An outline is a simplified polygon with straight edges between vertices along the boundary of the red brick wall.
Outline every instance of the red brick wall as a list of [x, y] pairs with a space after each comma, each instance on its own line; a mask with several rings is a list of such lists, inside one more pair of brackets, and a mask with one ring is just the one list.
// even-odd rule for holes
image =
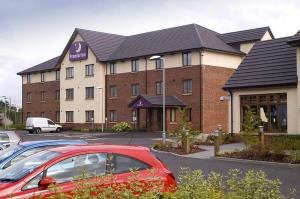
[[[31, 117], [39, 117], [41, 116], [41, 112], [45, 112], [47, 118], [48, 118], [54, 121], [56, 120], [56, 111], [60, 111], [60, 102], [55, 100], [55, 91], [60, 89], [59, 81], [52, 81], [50, 82], [26, 84], [22, 84], [22, 89], [23, 111], [23, 122], [25, 125], [27, 117], [26, 119], [27, 112], [31, 112]], [[45, 90], [46, 94], [46, 101], [41, 103], [40, 98], [40, 92]], [[27, 103], [27, 95], [28, 91], [32, 93], [32, 101], [31, 103]]]
[[228, 130], [228, 100], [220, 101], [220, 97], [229, 95], [222, 88], [235, 70], [233, 69], [220, 67], [208, 66], [203, 66], [203, 132], [207, 133], [216, 130], [218, 126], [218, 123], [222, 125], [224, 130]]

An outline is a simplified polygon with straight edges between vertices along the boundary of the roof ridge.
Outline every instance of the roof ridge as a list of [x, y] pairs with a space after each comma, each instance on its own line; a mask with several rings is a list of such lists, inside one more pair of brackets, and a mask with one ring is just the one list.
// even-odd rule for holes
[[269, 29], [271, 28], [268, 26], [263, 26], [265, 27], [252, 28], [243, 30], [233, 31], [232, 32], [220, 33], [220, 35], [222, 35], [236, 33], [240, 32], [253, 30], [266, 28]]
[[111, 33], [103, 32], [94, 30], [79, 28], [75, 28], [75, 30], [80, 31], [80, 30], [85, 31], [96, 32], [97, 33], [106, 34], [118, 36], [126, 37], [128, 36], [122, 35]]
[[200, 45], [204, 46], [204, 44], [201, 36], [196, 26], [196, 24], [193, 24], [195, 30], [197, 35], [200, 42]]

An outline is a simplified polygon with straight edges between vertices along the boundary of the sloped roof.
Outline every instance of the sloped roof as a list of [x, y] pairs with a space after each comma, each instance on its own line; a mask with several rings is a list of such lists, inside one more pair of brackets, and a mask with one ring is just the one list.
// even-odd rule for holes
[[228, 33], [220, 34], [219, 37], [220, 38], [226, 43], [228, 44], [245, 42], [254, 41], [260, 41], [267, 31], [270, 33], [272, 38], [274, 39], [274, 37], [269, 27], [261, 27], [259, 28], [251, 29], [247, 30], [237, 31]]
[[300, 45], [300, 31], [297, 32], [297, 33], [288, 40], [288, 43], [293, 46], [297, 46]]
[[160, 54], [171, 52], [182, 51], [192, 49], [204, 48], [211, 49], [233, 53], [243, 54], [241, 52], [233, 48], [225, 43], [218, 37], [218, 33], [203, 27], [196, 24], [187, 25], [165, 29], [150, 32], [129, 36], [127, 36], [119, 47], [112, 54], [107, 61], [111, 61], [136, 57], [149, 55]]
[[241, 88], [262, 87], [266, 86], [293, 85], [297, 85], [297, 77], [296, 48], [289, 45], [287, 42], [291, 37], [286, 37], [277, 39], [257, 42], [249, 53], [232, 76], [225, 85], [224, 88], [228, 90], [232, 89]]
[[[162, 95], [154, 96], [142, 95], [138, 95], [129, 105], [129, 107], [133, 107], [132, 106], [141, 99], [145, 100], [145, 102], [147, 102], [148, 107], [162, 107], [163, 105], [163, 97]], [[165, 104], [167, 107], [174, 106], [186, 106], [186, 104], [178, 98], [175, 96], [166, 96], [165, 99]]]
[[16, 74], [21, 75], [22, 75], [35, 72], [45, 71], [49, 71], [55, 69], [57, 65], [59, 58], [59, 56], [56, 57], [51, 59], [45, 62], [39, 64], [27, 69], [22, 71]]

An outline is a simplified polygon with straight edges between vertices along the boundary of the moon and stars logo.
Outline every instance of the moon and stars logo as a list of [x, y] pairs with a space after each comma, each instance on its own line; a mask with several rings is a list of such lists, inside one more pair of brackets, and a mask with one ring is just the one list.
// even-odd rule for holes
[[76, 42], [72, 43], [72, 44], [69, 50], [69, 60], [72, 61], [77, 61], [84, 60], [88, 58], [88, 48], [87, 44], [83, 41], [80, 41]]

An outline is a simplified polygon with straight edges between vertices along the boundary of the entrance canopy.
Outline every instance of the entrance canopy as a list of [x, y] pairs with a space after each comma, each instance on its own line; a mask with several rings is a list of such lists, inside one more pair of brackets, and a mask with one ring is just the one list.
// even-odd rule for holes
[[[163, 105], [163, 96], [160, 95], [158, 96], [138, 95], [129, 105], [129, 107], [131, 107], [135, 109], [142, 108], [151, 108], [162, 107]], [[166, 107], [185, 107], [186, 105], [184, 102], [175, 96], [166, 96], [165, 99], [165, 103]]]

